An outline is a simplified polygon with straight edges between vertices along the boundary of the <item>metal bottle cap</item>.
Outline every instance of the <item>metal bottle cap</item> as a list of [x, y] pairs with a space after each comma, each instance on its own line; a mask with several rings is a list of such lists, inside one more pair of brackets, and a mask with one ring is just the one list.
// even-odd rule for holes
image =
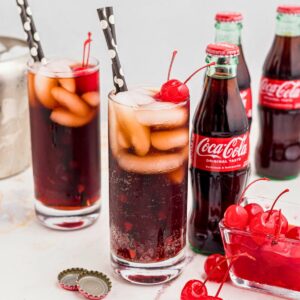
[[78, 290], [77, 286], [77, 282], [79, 275], [87, 271], [86, 269], [80, 268], [70, 268], [72, 269], [68, 269], [64, 270], [58, 274], [58, 279], [59, 285], [63, 288], [67, 290], [73, 291], [77, 291]]
[[112, 285], [111, 281], [110, 280], [105, 274], [95, 271], [85, 271], [78, 276], [77, 283], [77, 287], [79, 292], [87, 298], [91, 300], [98, 300], [102, 299], [110, 292]]

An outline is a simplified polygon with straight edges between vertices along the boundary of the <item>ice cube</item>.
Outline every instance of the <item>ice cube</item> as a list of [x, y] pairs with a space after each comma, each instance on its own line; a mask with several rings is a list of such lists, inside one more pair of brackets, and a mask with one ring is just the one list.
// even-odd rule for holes
[[65, 77], [72, 77], [73, 73], [72, 72], [71, 66], [78, 64], [76, 61], [68, 59], [58, 59], [56, 60], [49, 60], [48, 63], [43, 66], [43, 70], [45, 70], [47, 74], [48, 73], [53, 75], [53, 73], [59, 73], [61, 74], [56, 74], [59, 78], [62, 74], [64, 78]]
[[182, 126], [187, 123], [188, 119], [188, 113], [186, 109], [181, 107], [177, 107], [169, 109], [154, 110], [144, 109], [136, 110], [136, 115], [138, 122], [146, 126], [157, 126], [161, 128], [173, 128]]
[[58, 83], [57, 79], [47, 77], [41, 74], [42, 70], [41, 72], [37, 73], [34, 79], [35, 94], [39, 100], [46, 108], [51, 109], [52, 109], [57, 106], [57, 103], [53, 96], [51, 92], [52, 88], [57, 87]]
[[183, 164], [182, 166], [175, 170], [169, 173], [168, 174], [169, 179], [174, 183], [177, 184], [181, 184], [185, 178], [186, 168]]
[[158, 101], [154, 101], [156, 102], [153, 102], [146, 106], [145, 109], [154, 110], [169, 109], [173, 107], [174, 107], [174, 103], [170, 102]]
[[144, 87], [137, 87], [130, 90], [136, 92], [137, 92], [137, 93], [150, 96], [152, 97], [159, 92], [159, 89], [152, 87], [142, 88]]
[[120, 148], [117, 138], [117, 134], [119, 131], [119, 127], [117, 122], [116, 113], [115, 114], [113, 103], [110, 101], [109, 100], [108, 107], [109, 127], [109, 140], [110, 148], [114, 156], [117, 157], [119, 152]]
[[69, 111], [80, 117], [85, 117], [89, 115], [91, 111], [91, 107], [84, 101], [75, 93], [72, 93], [62, 87], [61, 87], [56, 86], [51, 89], [51, 93], [55, 100], [63, 107]]
[[182, 128], [181, 129], [177, 129], [165, 131], [159, 131], [151, 133], [151, 144], [157, 149], [163, 151], [169, 150], [174, 148], [183, 147], [188, 144], [189, 138], [189, 134], [188, 129]]
[[116, 102], [121, 104], [125, 106], [134, 107], [138, 105], [133, 101], [135, 100], [131, 97], [131, 93], [128, 91], [124, 92], [120, 92], [113, 96], [113, 100]]
[[150, 148], [150, 131], [149, 127], [141, 125], [137, 120], [135, 113], [132, 107], [127, 107], [129, 106], [119, 104], [114, 101], [114, 110], [116, 114], [118, 122], [122, 131], [124, 132], [125, 136], [129, 139], [131, 144], [134, 148], [136, 155], [143, 156], [147, 154]]
[[175, 153], [163, 153], [149, 154], [143, 157], [131, 154], [124, 151], [120, 152], [118, 158], [118, 162], [121, 168], [127, 171], [142, 174], [152, 174], [167, 173], [177, 169], [186, 161], [187, 157], [187, 146], [185, 148]]
[[154, 98], [149, 95], [141, 93], [137, 91], [130, 91], [129, 94], [131, 98], [131, 99], [135, 104], [139, 106], [143, 106], [148, 105], [154, 102], [155, 100]]
[[55, 122], [63, 126], [70, 127], [80, 127], [85, 125], [91, 121], [94, 116], [96, 112], [96, 111], [91, 109], [88, 114], [83, 117], [76, 115], [72, 112], [63, 108], [55, 108], [52, 112], [50, 116], [50, 119], [54, 122]]

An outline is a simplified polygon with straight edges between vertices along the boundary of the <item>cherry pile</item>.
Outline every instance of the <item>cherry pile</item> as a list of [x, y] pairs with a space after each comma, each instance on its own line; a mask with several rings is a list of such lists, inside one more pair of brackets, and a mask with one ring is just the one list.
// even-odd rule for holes
[[268, 235], [276, 237], [285, 237], [292, 239], [300, 240], [300, 227], [293, 226], [293, 227], [290, 226], [286, 218], [280, 210], [276, 210], [275, 207], [276, 204], [283, 194], [289, 192], [289, 189], [286, 189], [280, 193], [274, 201], [270, 209], [266, 211], [259, 204], [255, 203], [247, 204], [245, 207], [241, 206], [241, 202], [244, 200], [244, 196], [249, 187], [258, 181], [270, 180], [266, 178], [262, 178], [254, 181], [247, 186], [237, 204], [229, 206], [225, 212], [223, 222], [225, 226], [229, 228], [233, 228], [241, 230], [245, 230], [251, 233], [257, 234]]
[[[250, 232], [256, 235], [269, 236], [273, 237], [272, 242], [276, 243], [278, 238], [286, 237], [287, 238], [296, 240], [300, 240], [300, 227], [290, 226], [286, 218], [280, 210], [275, 209], [275, 206], [279, 200], [285, 193], [289, 192], [289, 189], [286, 189], [279, 194], [274, 201], [270, 209], [265, 211], [262, 206], [256, 203], [252, 203], [242, 206], [242, 204], [245, 199], [245, 193], [252, 185], [259, 181], [269, 181], [269, 178], [260, 178], [250, 183], [244, 190], [240, 198], [236, 204], [229, 206], [225, 212], [223, 222], [226, 227]], [[253, 257], [246, 253], [242, 253], [234, 256], [228, 257], [218, 254], [212, 254], [205, 260], [204, 269], [206, 274], [206, 278], [203, 282], [195, 279], [188, 281], [182, 289], [180, 300], [223, 300], [219, 296], [221, 290], [224, 284], [229, 278], [229, 272], [232, 266], [237, 259], [242, 256], [255, 260]], [[208, 295], [206, 284], [208, 280], [221, 283], [215, 296]], [[258, 237], [256, 241], [261, 241]]]
[[176, 79], [170, 79], [171, 75], [171, 72], [174, 61], [177, 54], [177, 50], [173, 51], [171, 62], [169, 68], [167, 80], [161, 87], [160, 91], [155, 95], [156, 100], [163, 102], [167, 102], [178, 103], [183, 102], [188, 100], [190, 96], [189, 90], [186, 84], [190, 79], [200, 71], [205, 68], [209, 66], [215, 65], [215, 61], [198, 69], [194, 72], [183, 82], [180, 81]]
[[[207, 299], [216, 300], [222, 300], [219, 295], [225, 282], [229, 280], [229, 272], [232, 266], [236, 260], [240, 257], [247, 257], [253, 259], [252, 257], [245, 253], [243, 253], [238, 255], [226, 258], [225, 256], [219, 254], [215, 254], [211, 255], [207, 258], [205, 262], [204, 269], [206, 274], [206, 278], [204, 282], [194, 279], [187, 282], [183, 288], [181, 294], [180, 300], [209, 300]], [[206, 284], [208, 280], [217, 282], [221, 283], [215, 295], [215, 296], [208, 295]]]

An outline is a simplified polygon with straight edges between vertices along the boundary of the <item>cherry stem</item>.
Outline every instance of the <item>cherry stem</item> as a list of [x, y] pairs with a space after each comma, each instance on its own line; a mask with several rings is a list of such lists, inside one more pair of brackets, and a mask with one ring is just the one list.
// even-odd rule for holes
[[279, 238], [282, 227], [282, 223], [281, 220], [282, 212], [280, 208], [279, 212], [278, 221], [276, 225], [275, 234], [274, 234], [275, 236], [275, 240]]
[[209, 273], [204, 281], [202, 286], [204, 286], [209, 279], [212, 273], [213, 274], [216, 270], [216, 269], [228, 260], [230, 260], [234, 261], [239, 258], [245, 256], [243, 257], [247, 257], [253, 260], [255, 260], [256, 259], [246, 253], [243, 253], [235, 255], [228, 257], [224, 257], [224, 259], [219, 262]]
[[214, 65], [217, 63], [215, 62], [211, 62], [213, 63], [210, 63], [206, 65], [203, 66], [192, 73], [184, 82], [185, 85], [194, 75], [195, 75], [203, 69]]
[[222, 287], [223, 287], [228, 276], [231, 268], [234, 262], [234, 259], [232, 259], [228, 267], [228, 269], [225, 274], [223, 278], [222, 282], [219, 287], [215, 296], [217, 298], [219, 295], [222, 289]]
[[172, 69], [175, 58], [178, 52], [177, 50], [174, 50], [172, 56], [169, 68], [168, 73], [167, 81], [169, 81], [171, 74]]
[[272, 212], [277, 202], [281, 197], [282, 195], [290, 191], [288, 190], [290, 189], [286, 189], [280, 193], [277, 197], [273, 203], [273, 204], [270, 210], [266, 220], [268, 222]]
[[225, 258], [228, 259], [226, 260], [231, 259], [230, 263], [228, 267], [228, 269], [225, 274], [216, 294], [215, 297], [218, 297], [222, 289], [223, 285], [224, 285], [229, 274], [231, 268], [234, 262], [241, 257], [247, 257], [252, 260], [256, 260], [255, 258], [250, 255], [246, 253], [242, 253], [229, 257], [231, 258]]
[[242, 193], [237, 203], [237, 205], [240, 205], [245, 195], [245, 194], [250, 187], [254, 184], [259, 181], [270, 181], [270, 179], [268, 178], [260, 178], [258, 179], [257, 179], [248, 184]]
[[90, 45], [92, 40], [91, 38], [91, 34], [92, 36], [91, 32], [88, 32], [88, 38], [85, 40], [84, 45], [83, 52], [82, 67], [87, 67], [89, 63], [90, 53]]

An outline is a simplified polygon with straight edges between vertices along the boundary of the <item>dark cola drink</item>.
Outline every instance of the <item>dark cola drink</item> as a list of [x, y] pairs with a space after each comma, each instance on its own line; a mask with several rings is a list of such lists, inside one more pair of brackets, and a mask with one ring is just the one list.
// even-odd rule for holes
[[239, 62], [237, 68], [237, 78], [238, 86], [240, 90], [240, 94], [245, 108], [249, 123], [249, 126], [251, 126], [252, 120], [252, 101], [251, 80], [249, 71], [246, 62], [244, 55], [241, 39], [241, 34], [243, 26], [243, 17], [241, 13], [237, 12], [221, 12], [216, 14], [215, 18], [216, 22], [215, 27], [216, 29], [215, 42], [225, 42], [233, 44], [238, 45], [240, 51], [239, 58], [238, 56]]
[[194, 116], [191, 146], [191, 173], [193, 197], [193, 207], [189, 222], [189, 242], [194, 251], [205, 254], [223, 252], [222, 240], [219, 230], [219, 222], [222, 218], [227, 207], [237, 201], [247, 181], [249, 166], [248, 156], [249, 150], [249, 126], [245, 110], [242, 103], [236, 78], [239, 48], [235, 45], [224, 43], [218, 43], [207, 46], [207, 62], [216, 62], [216, 66], [211, 66], [207, 71], [204, 90], [202, 98]]
[[257, 147], [256, 156], [256, 169], [259, 175], [267, 176], [272, 178], [281, 179], [287, 179], [296, 177], [300, 170], [300, 6], [280, 6], [277, 10], [277, 18], [276, 35], [273, 44], [264, 64], [263, 73], [260, 86], [259, 101], [260, 131], [260, 139]]

